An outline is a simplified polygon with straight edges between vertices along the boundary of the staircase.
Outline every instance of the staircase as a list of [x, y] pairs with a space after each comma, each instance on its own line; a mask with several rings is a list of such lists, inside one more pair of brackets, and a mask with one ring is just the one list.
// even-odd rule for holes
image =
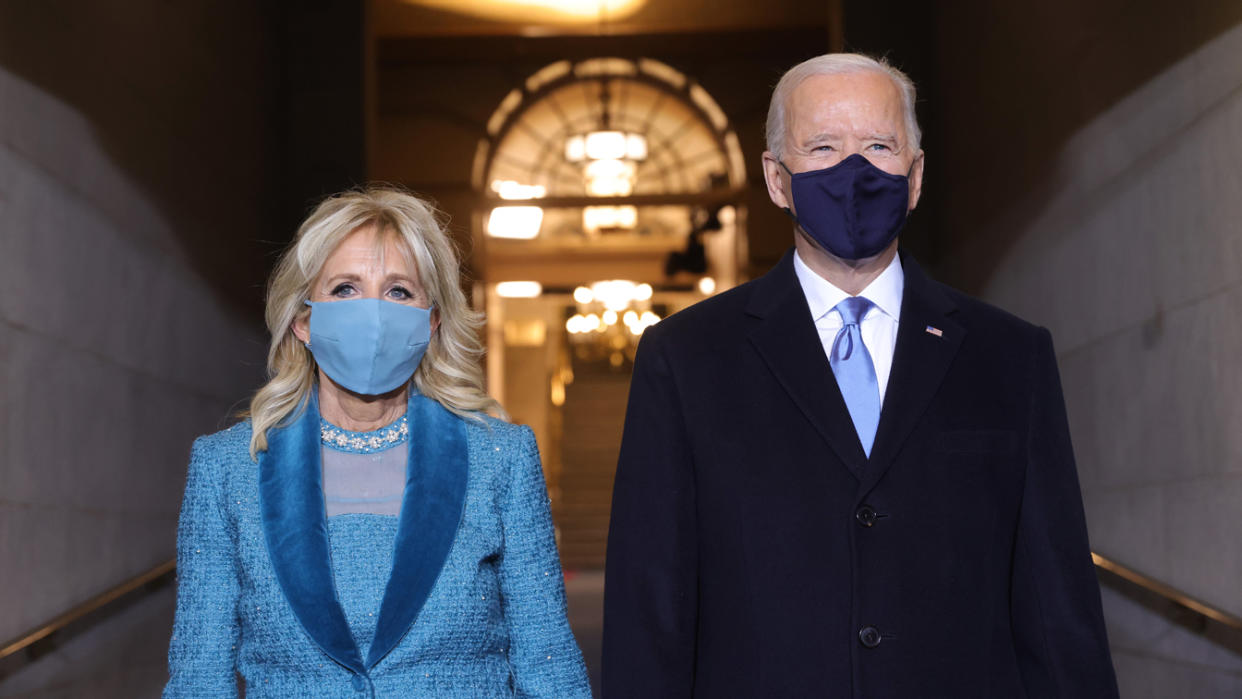
[[560, 497], [554, 515], [560, 534], [559, 543], [563, 566], [567, 569], [603, 569], [613, 482], [621, 438], [630, 378], [629, 367], [615, 371], [604, 362], [590, 363], [575, 361], [574, 367], [575, 382], [566, 387], [566, 400], [562, 409], [563, 425], [561, 452]]

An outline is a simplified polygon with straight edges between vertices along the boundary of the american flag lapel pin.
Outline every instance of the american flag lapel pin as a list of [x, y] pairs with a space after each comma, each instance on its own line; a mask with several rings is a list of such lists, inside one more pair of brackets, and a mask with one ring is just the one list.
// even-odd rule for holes
[[934, 327], [928, 324], [925, 328], [925, 332], [932, 335], [936, 337], [942, 337], [943, 333], [941, 329]]

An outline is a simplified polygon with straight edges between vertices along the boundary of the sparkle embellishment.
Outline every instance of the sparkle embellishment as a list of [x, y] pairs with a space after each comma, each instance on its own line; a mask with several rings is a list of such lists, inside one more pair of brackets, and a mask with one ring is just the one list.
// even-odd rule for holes
[[324, 445], [336, 450], [352, 453], [371, 453], [385, 450], [407, 441], [409, 437], [408, 417], [404, 415], [389, 426], [370, 432], [354, 432], [342, 429], [331, 424], [321, 418], [321, 441]]

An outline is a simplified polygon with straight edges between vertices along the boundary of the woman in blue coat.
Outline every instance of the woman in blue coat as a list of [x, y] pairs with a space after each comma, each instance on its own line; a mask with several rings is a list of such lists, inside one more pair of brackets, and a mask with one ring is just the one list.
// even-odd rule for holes
[[306, 220], [273, 275], [267, 297], [270, 381], [253, 397], [247, 421], [195, 441], [178, 532], [178, 596], [166, 697], [236, 696], [239, 674], [247, 697], [397, 697], [590, 696], [583, 660], [567, 623], [563, 584], [538, 453], [531, 431], [487, 416], [500, 408], [482, 389], [478, 314], [471, 311], [459, 286], [458, 260], [433, 211], [411, 194], [374, 188], [328, 198]]

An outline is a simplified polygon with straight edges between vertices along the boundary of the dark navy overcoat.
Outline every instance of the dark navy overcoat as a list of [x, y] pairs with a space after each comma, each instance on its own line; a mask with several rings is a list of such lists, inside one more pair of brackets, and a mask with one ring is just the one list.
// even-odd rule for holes
[[769, 274], [675, 314], [645, 332], [635, 366], [615, 487], [607, 560], [603, 679], [607, 698], [742, 697], [972, 698], [1073, 697], [1100, 699], [1117, 695], [1050, 333], [926, 278], [911, 258], [903, 256], [905, 284], [894, 360], [871, 459], [862, 451], [788, 255]]

